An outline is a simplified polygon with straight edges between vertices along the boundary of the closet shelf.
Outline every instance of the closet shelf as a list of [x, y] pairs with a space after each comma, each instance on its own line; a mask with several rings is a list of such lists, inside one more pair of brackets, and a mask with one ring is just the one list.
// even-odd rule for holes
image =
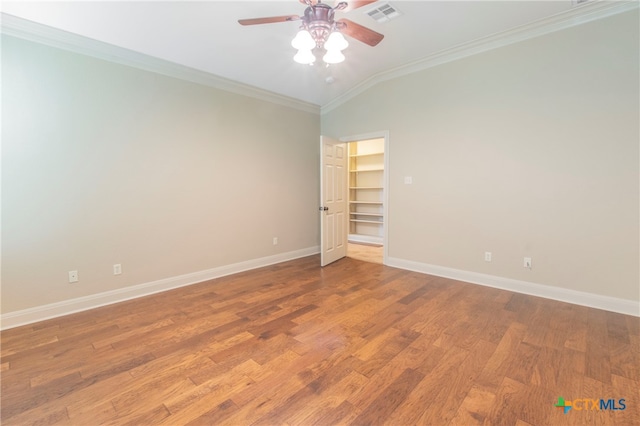
[[351, 158], [355, 158], [373, 156], [377, 156], [384, 155], [384, 153], [382, 152], [376, 152], [374, 153], [355, 154], [352, 154], [348, 156]]
[[382, 225], [383, 223], [383, 221], [372, 220], [356, 219], [350, 219], [350, 222], [359, 223], [379, 224]]
[[386, 191], [384, 181], [385, 172], [384, 167], [384, 139], [372, 139], [349, 143], [349, 177], [348, 190], [349, 198], [349, 240], [382, 243], [385, 218], [384, 214], [384, 195]]
[[381, 168], [376, 168], [372, 169], [367, 169], [355, 170], [351, 170], [348, 172], [352, 173], [369, 172], [382, 171], [385, 169]]
[[351, 215], [360, 216], [381, 217], [380, 218], [384, 217], [383, 216], [383, 214], [379, 213], [372, 213], [354, 212], [350, 212]]

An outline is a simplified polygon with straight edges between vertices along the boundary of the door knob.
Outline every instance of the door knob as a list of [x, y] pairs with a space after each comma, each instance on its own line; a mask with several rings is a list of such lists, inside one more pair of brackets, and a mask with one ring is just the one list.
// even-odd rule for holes
[[327, 207], [321, 207], [323, 206], [319, 207], [319, 210], [322, 211], [327, 211], [330, 209]]

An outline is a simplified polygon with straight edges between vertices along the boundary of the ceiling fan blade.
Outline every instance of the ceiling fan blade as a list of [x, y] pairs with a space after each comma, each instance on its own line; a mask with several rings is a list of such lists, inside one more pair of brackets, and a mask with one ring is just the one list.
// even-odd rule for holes
[[269, 17], [248, 19], [242, 19], [237, 21], [242, 25], [252, 25], [273, 23], [293, 21], [302, 19], [297, 15], [286, 15], [284, 16]]
[[[347, 6], [343, 9], [342, 10], [343, 12], [347, 12], [376, 2], [378, 0], [346, 0], [347, 4]], [[341, 0], [336, 0], [337, 3]]]
[[376, 46], [385, 36], [359, 24], [347, 19], [341, 19], [337, 21], [345, 25], [340, 30], [340, 32], [371, 46]]
[[315, 6], [318, 2], [318, 0], [299, 0], [299, 2], [307, 6]]

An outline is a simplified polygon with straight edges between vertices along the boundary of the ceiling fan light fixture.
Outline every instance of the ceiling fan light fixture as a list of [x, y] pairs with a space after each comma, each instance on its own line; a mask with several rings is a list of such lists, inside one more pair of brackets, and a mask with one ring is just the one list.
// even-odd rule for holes
[[323, 57], [323, 61], [328, 64], [335, 64], [343, 62], [345, 59], [345, 57], [340, 50], [337, 50], [333, 49], [335, 50], [327, 50], [327, 52]]
[[336, 50], [341, 51], [347, 48], [349, 44], [342, 34], [338, 31], [333, 31], [329, 36], [323, 46], [328, 50]]
[[[294, 57], [295, 61], [302, 64], [312, 64], [317, 60], [313, 52], [325, 51], [323, 58], [326, 65], [339, 63], [345, 61], [345, 56], [340, 52], [350, 46], [342, 33], [372, 47], [381, 42], [385, 36], [348, 19], [335, 19], [335, 11], [350, 11], [376, 2], [378, 0], [353, 0], [345, 1], [335, 0], [335, 6], [331, 7], [322, 0], [298, 0], [306, 6], [303, 15], [287, 15], [247, 19], [238, 19], [239, 24], [244, 26], [296, 21], [301, 21], [298, 32], [290, 44], [298, 51]], [[387, 4], [384, 10], [380, 9], [381, 14], [390, 14], [397, 11]], [[579, 1], [590, 1], [588, 0], [575, 0]]]
[[293, 58], [295, 62], [306, 65], [311, 64], [316, 60], [316, 58], [313, 54], [311, 50], [312, 49], [299, 49], [297, 53]]
[[298, 32], [294, 38], [291, 43], [292, 47], [299, 50], [309, 50], [313, 49], [316, 45], [316, 43], [307, 29], [303, 29]]

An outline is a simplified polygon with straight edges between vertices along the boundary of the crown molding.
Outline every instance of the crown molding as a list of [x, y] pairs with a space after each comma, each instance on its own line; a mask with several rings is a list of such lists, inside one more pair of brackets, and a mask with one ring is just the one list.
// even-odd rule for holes
[[638, 8], [640, 4], [638, 0], [621, 0], [609, 1], [597, 0], [582, 5], [561, 13], [531, 23], [458, 45], [448, 49], [437, 52], [424, 58], [390, 70], [376, 74], [325, 104], [321, 108], [321, 113], [325, 114], [338, 107], [376, 85], [382, 82], [417, 72], [446, 63], [512, 44], [601, 19]]
[[106, 43], [4, 13], [0, 13], [0, 32], [6, 35], [92, 57], [180, 79], [233, 93], [316, 114], [320, 114], [320, 106], [244, 84], [209, 73]]
[[625, 12], [638, 8], [639, 0], [620, 0], [610, 1], [598, 0], [581, 5], [565, 12], [515, 28], [452, 47], [399, 67], [373, 75], [359, 84], [325, 104], [320, 106], [244, 84], [209, 73], [99, 41], [0, 12], [0, 32], [7, 35], [128, 66], [192, 82], [225, 91], [277, 104], [315, 114], [324, 114], [338, 107], [379, 83], [487, 51]]

